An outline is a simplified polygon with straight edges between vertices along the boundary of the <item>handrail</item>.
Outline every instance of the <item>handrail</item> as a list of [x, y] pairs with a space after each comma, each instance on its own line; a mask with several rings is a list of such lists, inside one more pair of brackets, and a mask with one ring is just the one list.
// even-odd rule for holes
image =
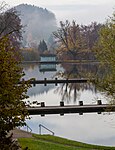
[[41, 124], [39, 124], [39, 133], [41, 136], [41, 127], [42, 127], [52, 133], [53, 136], [54, 134], [55, 133], [43, 125]]
[[[26, 127], [27, 127], [27, 132], [29, 132], [29, 130], [30, 130], [30, 132], [32, 132], [32, 129], [26, 124]], [[28, 130], [28, 129], [30, 129]]]

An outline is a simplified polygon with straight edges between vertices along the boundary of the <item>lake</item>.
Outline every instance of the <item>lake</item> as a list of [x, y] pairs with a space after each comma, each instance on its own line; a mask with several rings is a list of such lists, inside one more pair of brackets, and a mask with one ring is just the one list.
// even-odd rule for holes
[[[88, 113], [81, 115], [80, 115], [76, 113], [74, 114], [64, 114], [63, 116], [59, 115], [46, 115], [42, 117], [38, 115], [31, 116], [31, 120], [27, 120], [27, 124], [31, 127], [33, 132], [35, 133], [39, 133], [39, 124], [43, 125], [54, 132], [56, 136], [58, 136], [78, 141], [93, 144], [102, 145], [106, 145], [115, 146], [115, 114], [113, 113], [100, 113], [102, 114], [92, 113], [88, 114]], [[80, 100], [81, 102], [82, 100], [84, 104], [96, 104], [97, 100], [101, 99], [103, 104], [104, 103], [108, 103], [107, 102], [103, 94], [96, 90], [95, 86], [90, 83], [86, 84], [82, 83], [81, 84], [77, 83], [69, 83], [68, 85], [63, 83], [64, 84], [58, 84], [56, 87], [54, 84], [50, 84], [46, 86], [42, 85], [37, 85], [33, 87], [28, 90], [29, 99], [26, 99], [31, 102], [33, 101], [37, 101], [38, 103], [45, 102], [45, 105], [49, 106], [54, 105], [59, 105], [60, 101], [64, 101], [64, 105], [78, 104]], [[63, 79], [70, 78], [83, 78], [88, 76], [89, 72], [93, 72], [94, 73], [99, 72], [97, 64], [67, 64], [49, 65], [40, 66], [39, 64], [35, 63], [29, 64], [31, 63], [27, 64], [23, 64], [25, 75], [24, 79], [36, 78], [36, 80], [40, 80], [45, 78], [50, 79], [55, 79], [55, 77], [59, 78], [60, 79], [65, 78]], [[42, 128], [42, 134], [52, 134], [46, 130]]]

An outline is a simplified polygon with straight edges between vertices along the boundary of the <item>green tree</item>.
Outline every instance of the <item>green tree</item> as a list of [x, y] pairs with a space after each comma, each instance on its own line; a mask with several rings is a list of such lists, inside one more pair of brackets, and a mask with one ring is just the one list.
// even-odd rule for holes
[[16, 56], [18, 55], [18, 51], [16, 54], [16, 52], [14, 53], [15, 50], [12, 44], [9, 39], [5, 37], [0, 40], [0, 79], [1, 77], [0, 83], [1, 87], [0, 85], [0, 148], [3, 149], [11, 149], [10, 140], [8, 144], [8, 138], [6, 138], [9, 131], [16, 127], [24, 125], [25, 118], [28, 114], [27, 112], [25, 103], [22, 100], [26, 98], [27, 98], [26, 93], [29, 86], [30, 85], [28, 85], [24, 83], [20, 85], [18, 85], [18, 83], [23, 75], [24, 75], [19, 65], [19, 61]]
[[101, 91], [106, 92], [107, 96], [109, 96], [111, 100], [112, 103], [115, 103], [115, 14], [114, 12], [113, 16], [108, 19], [105, 25], [100, 31], [100, 35], [98, 43], [95, 49], [94, 50], [96, 54], [97, 58], [101, 63], [103, 65], [107, 67], [107, 66], [109, 67], [109, 71], [107, 73], [100, 77], [99, 75], [96, 82], [96, 83], [98, 87]]
[[38, 50], [41, 52], [39, 53], [43, 53], [48, 50], [46, 42], [43, 40], [41, 41], [40, 42], [38, 48]]
[[[0, 30], [2, 31], [0, 35], [0, 150], [16, 150], [18, 149], [17, 146], [15, 148], [11, 136], [12, 135], [8, 135], [10, 130], [11, 130], [16, 127], [21, 126], [23, 126], [25, 124], [25, 120], [28, 115], [28, 113], [26, 109], [26, 104], [22, 101], [29, 96], [26, 95], [26, 94], [28, 87], [29, 89], [29, 83], [25, 84], [24, 80], [20, 86], [18, 83], [20, 80], [24, 75], [22, 68], [20, 66], [21, 57], [19, 55], [19, 50], [16, 48], [19, 48], [19, 45], [15, 44], [17, 40], [17, 43], [20, 39], [21, 33], [21, 28], [15, 28], [13, 31], [13, 23], [12, 25], [12, 29], [11, 27], [8, 23], [7, 25], [4, 29], [6, 30]], [[3, 13], [0, 15], [2, 19], [5, 17]], [[15, 35], [19, 32], [20, 36], [19, 37]], [[3, 33], [7, 30], [7, 34]], [[15, 42], [14, 39], [14, 34], [15, 36]], [[16, 19], [18, 17], [17, 15]], [[13, 19], [9, 20], [12, 21], [12, 20]], [[19, 24], [21, 23], [19, 22], [18, 22]]]

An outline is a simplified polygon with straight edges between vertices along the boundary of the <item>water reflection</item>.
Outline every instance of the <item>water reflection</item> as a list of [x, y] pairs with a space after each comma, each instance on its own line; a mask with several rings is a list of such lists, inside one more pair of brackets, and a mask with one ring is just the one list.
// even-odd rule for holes
[[59, 84], [61, 85], [57, 87], [54, 92], [59, 94], [61, 96], [61, 100], [65, 102], [65, 100], [68, 104], [71, 103], [72, 100], [74, 104], [75, 102], [76, 104], [77, 100], [79, 100], [81, 95], [83, 92], [84, 91], [88, 91], [86, 90], [91, 91], [95, 93], [96, 93], [95, 87], [90, 83], [68, 83], [70, 84], [62, 83], [64, 84]]
[[[51, 70], [48, 72], [41, 72], [41, 71], [38, 64], [32, 64], [24, 65], [24, 69], [25, 73], [26, 74], [25, 79], [34, 78], [38, 79], [38, 80], [46, 78], [48, 79], [52, 79], [56, 77], [59, 79], [61, 78], [65, 79], [84, 78], [88, 78], [90, 73], [97, 73], [98, 69], [98, 65], [97, 63], [89, 64], [84, 64], [86, 63], [80, 64], [68, 64], [67, 63], [58, 65], [55, 66], [57, 71], [51, 71]], [[68, 83], [58, 84], [58, 86], [56, 86], [52, 84], [46, 86], [42, 85], [36, 85], [36, 87], [33, 87], [30, 89], [28, 91], [29, 96], [37, 96], [42, 94], [44, 97], [44, 93], [47, 93], [51, 91], [52, 89], [53, 94], [57, 95], [59, 98], [58, 104], [60, 101], [64, 101], [68, 104], [70, 104], [77, 103], [77, 102], [80, 98], [80, 96], [84, 93], [82, 92], [88, 91], [88, 92], [90, 91], [95, 94], [93, 95], [98, 95], [95, 86], [90, 82], [87, 83]], [[44, 98], [44, 102], [45, 100], [47, 98]], [[46, 65], [45, 66], [46, 68]], [[92, 100], [91, 101], [92, 103]]]
[[[80, 64], [61, 64], [61, 65], [64, 69], [64, 70], [60, 72], [59, 70], [56, 74], [56, 77], [61, 78], [70, 79], [79, 78], [77, 79], [85, 78], [89, 78], [89, 76], [91, 73], [96, 74], [98, 71], [98, 64], [96, 63], [89, 64], [84, 63]], [[56, 90], [55, 92], [57, 93], [58, 92], [62, 97], [62, 101], [67, 101], [68, 104], [72, 99], [74, 102], [74, 103], [79, 99], [81, 91], [83, 92], [83, 91], [87, 90], [91, 90], [91, 91], [96, 93], [97, 92], [95, 86], [96, 85], [94, 85], [90, 82], [86, 83], [70, 83], [68, 84], [64, 83], [59, 86]]]
[[56, 64], [39, 64], [39, 71], [42, 72], [57, 71], [56, 70]]
[[[34, 133], [38, 133], [39, 129], [38, 130], [39, 124], [42, 124], [54, 131], [56, 136], [59, 136], [79, 141], [93, 144], [97, 144], [115, 146], [115, 115], [104, 115], [103, 113], [99, 115], [95, 113], [91, 113], [93, 114], [85, 114], [81, 115], [77, 114], [67, 114], [63, 116], [57, 115], [49, 115], [44, 117], [38, 116], [32, 116], [31, 120], [28, 120], [27, 123], [32, 129]], [[69, 103], [69, 104], [73, 104], [76, 103], [77, 105], [78, 100], [80, 100], [84, 101], [84, 104], [90, 104], [95, 102], [95, 99], [101, 98], [103, 103], [105, 103], [105, 99], [103, 95], [98, 91], [95, 92], [95, 88], [92, 84], [88, 83], [88, 84], [81, 83], [80, 85], [76, 83], [72, 84], [71, 83], [67, 85], [65, 84], [58, 84], [58, 86], [53, 85], [48, 85], [46, 86], [42, 85], [38, 85], [29, 89], [28, 93], [30, 96], [29, 100], [32, 101], [36, 100], [40, 102], [44, 101], [46, 105], [59, 105], [60, 100], [65, 100], [65, 105]], [[89, 70], [96, 73], [98, 71], [98, 67], [97, 64], [93, 64], [87, 65], [83, 64], [82, 66], [78, 65], [73, 65], [68, 64], [56, 65], [57, 73], [56, 71], [50, 72], [40, 72], [39, 69], [38, 64], [29, 64], [27, 65], [23, 65], [25, 66], [24, 70], [26, 75], [25, 74], [25, 79], [33, 78], [33, 77], [39, 80], [46, 78], [51, 79], [56, 77], [61, 78], [78, 78], [86, 77], [86, 75], [88, 75]], [[42, 131], [42, 133], [49, 134], [45, 131]]]
[[[99, 114], [101, 115], [96, 114], [92, 113], [94, 114], [85, 114], [81, 116], [82, 115], [74, 114], [70, 114], [62, 116], [56, 115], [51, 115], [43, 117], [37, 116], [32, 116], [32, 118], [29, 122], [28, 120], [27, 122], [30, 127], [32, 127], [34, 133], [39, 133], [39, 124], [42, 124], [53, 131], [54, 131], [56, 137], [57, 136], [63, 137], [74, 140], [88, 143], [92, 144], [101, 145], [106, 145], [115, 146], [115, 130], [113, 125], [112, 127], [111, 122], [114, 126], [115, 125], [115, 121], [114, 123], [112, 119], [114, 119], [114, 114], [112, 115], [107, 115]], [[45, 130], [42, 130], [42, 134], [48, 134], [50, 133]]]
[[90, 73], [97, 74], [98, 70], [99, 72], [99, 67], [98, 63], [82, 63], [72, 64], [65, 63], [61, 64], [62, 68], [64, 68], [64, 71], [60, 73], [59, 71], [57, 74], [58, 76], [58, 73], [60, 77], [60, 75], [64, 78], [85, 78], [89, 77], [89, 75]]

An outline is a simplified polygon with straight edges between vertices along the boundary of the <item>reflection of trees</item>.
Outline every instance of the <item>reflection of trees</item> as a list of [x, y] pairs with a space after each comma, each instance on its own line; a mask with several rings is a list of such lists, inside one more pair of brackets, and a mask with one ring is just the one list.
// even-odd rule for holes
[[88, 78], [89, 77], [89, 73], [92, 73], [92, 71], [95, 75], [98, 71], [98, 64], [94, 63], [90, 64], [92, 63], [81, 63], [77, 64], [62, 64], [62, 67], [65, 69], [63, 73], [63, 77], [66, 78]]
[[58, 92], [60, 96], [61, 94], [62, 100], [63, 101], [67, 101], [68, 104], [72, 99], [74, 101], [75, 103], [77, 99], [79, 99], [81, 92], [86, 91], [84, 90], [88, 90], [95, 91], [95, 87], [90, 83], [72, 83], [66, 84], [68, 83], [64, 83], [60, 85], [55, 91], [57, 94]]
[[[105, 97], [110, 104], [115, 104], [115, 72], [113, 68], [111, 68], [111, 65], [105, 64], [100, 64], [100, 68], [103, 68], [103, 70], [100, 70], [99, 74], [96, 74], [95, 79], [93, 82], [98, 90], [105, 95]], [[91, 75], [94, 76], [94, 74]]]
[[[89, 78], [90, 76], [90, 74], [100, 74], [104, 73], [103, 69], [98, 67], [98, 64], [96, 63], [88, 64], [85, 63], [81, 64], [62, 64], [62, 65], [64, 69], [64, 71], [63, 72], [59, 72], [55, 75], [59, 78], [61, 77], [66, 79], [83, 78]], [[71, 100], [72, 98], [75, 103], [76, 101], [80, 96], [81, 92], [85, 91], [86, 90], [91, 90], [92, 92], [96, 92], [95, 85], [93, 84], [89, 81], [90, 82], [84, 83], [70, 83], [68, 84], [64, 83], [59, 86], [56, 90], [55, 92], [58, 92], [61, 96], [63, 101], [65, 100], [69, 103]]]
[[28, 71], [29, 70], [34, 70], [37, 65], [38, 67], [38, 64], [36, 63], [31, 63], [27, 64], [29, 63], [25, 63], [21, 66], [25, 69], [24, 70]]

